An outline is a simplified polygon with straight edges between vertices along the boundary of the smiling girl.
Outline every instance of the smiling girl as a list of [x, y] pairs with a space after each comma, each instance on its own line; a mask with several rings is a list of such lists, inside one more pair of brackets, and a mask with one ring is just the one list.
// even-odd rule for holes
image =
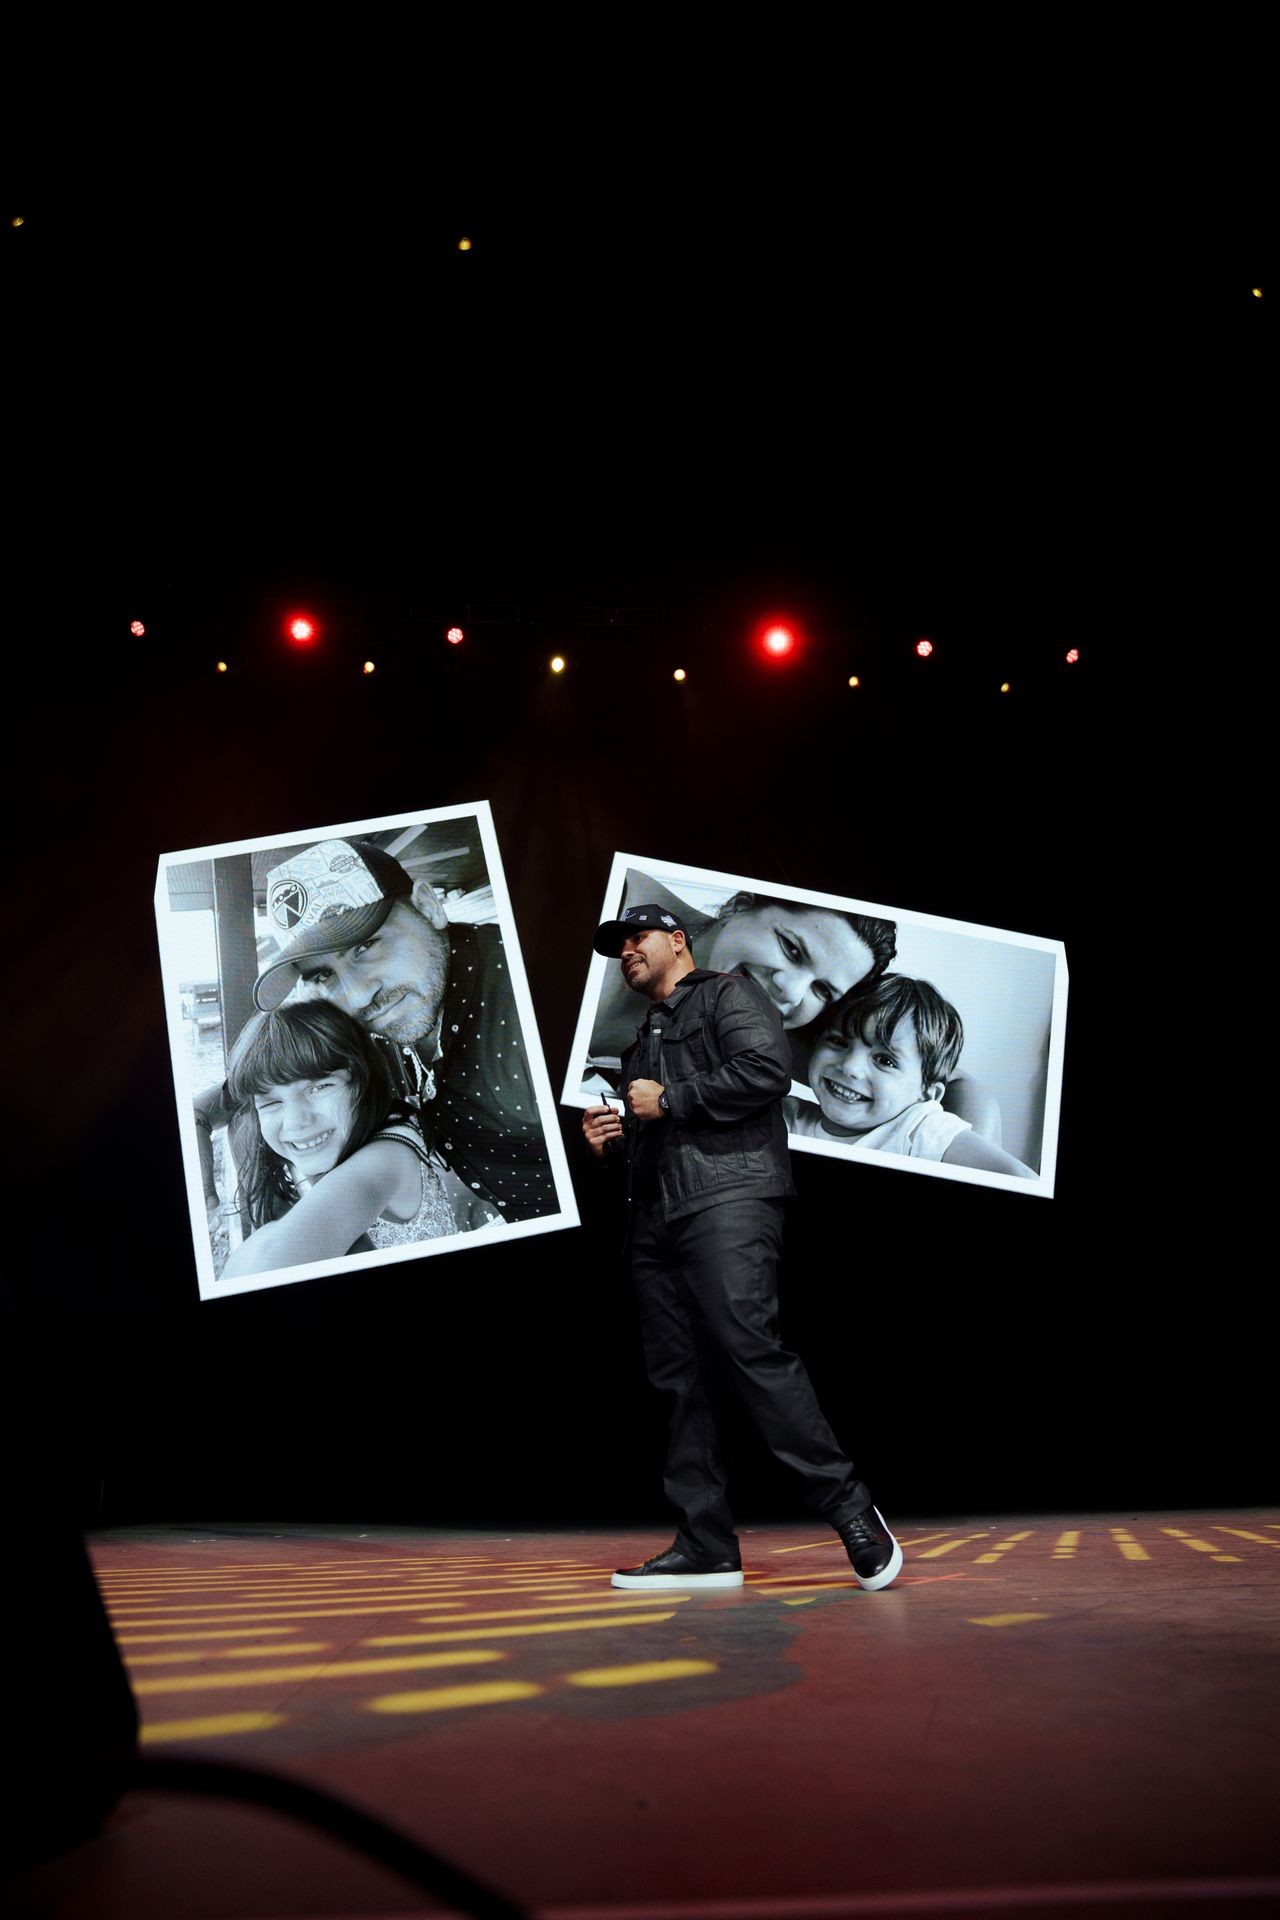
[[247, 1023], [231, 1054], [226, 1091], [233, 1106], [232, 1151], [240, 1170], [241, 1207], [248, 1219], [249, 1234], [227, 1261], [222, 1278], [237, 1278], [349, 1253], [366, 1233], [374, 1248], [405, 1244], [463, 1231], [497, 1217], [427, 1150], [409, 1109], [396, 1098], [383, 1046], [338, 1007], [316, 1000], [258, 1015]]

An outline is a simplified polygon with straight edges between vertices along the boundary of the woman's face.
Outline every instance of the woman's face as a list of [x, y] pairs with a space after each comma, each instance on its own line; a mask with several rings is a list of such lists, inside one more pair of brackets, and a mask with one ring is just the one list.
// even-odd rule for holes
[[776, 1005], [786, 1028], [802, 1027], [865, 978], [875, 964], [871, 949], [843, 917], [829, 909], [762, 902], [737, 912], [715, 926], [698, 955], [698, 963], [714, 971], [745, 973], [759, 984]]
[[352, 1132], [356, 1100], [349, 1069], [336, 1069], [327, 1074], [266, 1089], [255, 1096], [255, 1106], [262, 1137], [267, 1146], [292, 1165], [297, 1177], [313, 1179], [335, 1167]]

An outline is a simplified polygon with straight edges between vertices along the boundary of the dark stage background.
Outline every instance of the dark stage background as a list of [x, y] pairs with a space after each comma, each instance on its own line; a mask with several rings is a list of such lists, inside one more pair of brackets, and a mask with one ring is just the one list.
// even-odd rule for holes
[[[31, 1455], [82, 1523], [263, 1519], [567, 1525], [662, 1520], [658, 1416], [642, 1380], [613, 1192], [578, 1147], [579, 1114], [559, 1109], [584, 1220], [581, 1230], [199, 1305], [196, 1298], [151, 903], [159, 852], [479, 799], [491, 801], [552, 1086], [561, 1084], [611, 854], [618, 848], [1065, 940], [1071, 980], [1056, 1199], [1049, 1201], [798, 1155], [783, 1321], [885, 1511], [900, 1515], [1261, 1501], [1275, 1492], [1263, 1442], [1261, 1361], [1222, 1226], [1223, 1189], [1250, 1179], [1220, 1145], [1218, 1073], [1184, 1059], [1186, 981], [1203, 991], [1229, 947], [1201, 857], [1218, 747], [1176, 703], [1254, 616], [1260, 513], [1249, 425], [1263, 347], [1248, 250], [1132, 217], [1135, 202], [1045, 149], [1010, 171], [985, 152], [868, 174], [823, 121], [783, 163], [655, 174], [648, 145], [529, 171], [382, 149], [355, 174], [335, 156], [258, 172], [222, 147], [168, 169], [136, 161], [91, 200], [26, 163], [23, 230], [6, 229], [19, 334], [8, 659], [16, 782], [4, 858], [19, 908], [7, 955], [11, 1287], [24, 1350], [13, 1361]], [[740, 1432], [734, 1438], [743, 1519], [792, 1511], [792, 1493]], [[767, 669], [748, 648], [751, 622], [773, 608], [798, 615], [809, 638], [794, 666]], [[279, 621], [295, 604], [317, 612], [322, 638], [305, 658], [284, 646]], [[1210, 637], [1188, 602], [1207, 577], [1220, 620]]]

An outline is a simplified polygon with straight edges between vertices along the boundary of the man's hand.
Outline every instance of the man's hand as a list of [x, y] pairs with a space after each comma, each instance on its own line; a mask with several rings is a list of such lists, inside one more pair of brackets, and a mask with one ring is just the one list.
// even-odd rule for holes
[[627, 1093], [628, 1104], [633, 1114], [640, 1120], [653, 1120], [666, 1117], [659, 1105], [659, 1098], [664, 1090], [662, 1083], [645, 1079], [636, 1079], [630, 1083]]
[[582, 1128], [586, 1144], [597, 1159], [602, 1159], [610, 1149], [614, 1141], [620, 1139], [623, 1133], [622, 1120], [612, 1106], [606, 1104], [601, 1107], [587, 1109], [583, 1116]]

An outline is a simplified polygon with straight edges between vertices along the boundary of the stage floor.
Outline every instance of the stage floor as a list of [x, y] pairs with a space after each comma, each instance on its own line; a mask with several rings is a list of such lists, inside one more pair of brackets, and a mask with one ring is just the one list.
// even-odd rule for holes
[[[1280, 1729], [1276, 1685], [1280, 1614], [1280, 1511], [955, 1519], [898, 1526], [907, 1564], [892, 1590], [862, 1593], [834, 1536], [815, 1524], [744, 1530], [745, 1589], [697, 1597], [612, 1591], [608, 1571], [667, 1544], [659, 1535], [453, 1533], [339, 1526], [225, 1525], [116, 1530], [89, 1544], [138, 1701], [144, 1754], [215, 1755], [287, 1773], [377, 1814], [529, 1907], [566, 1917], [698, 1914], [704, 1920], [918, 1913], [1112, 1914], [1280, 1912]], [[417, 1914], [424, 1903], [389, 1872], [274, 1814], [200, 1799], [131, 1792], [98, 1838], [25, 1876], [12, 1910], [44, 1920], [251, 1920], [273, 1916]]]

